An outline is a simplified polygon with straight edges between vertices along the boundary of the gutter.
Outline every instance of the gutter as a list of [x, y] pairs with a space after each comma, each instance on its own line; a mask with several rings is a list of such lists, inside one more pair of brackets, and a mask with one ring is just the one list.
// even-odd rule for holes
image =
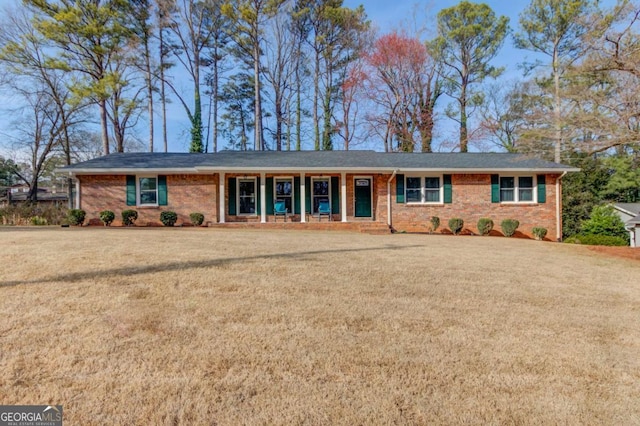
[[565, 171], [556, 179], [556, 221], [557, 233], [556, 237], [558, 242], [562, 242], [562, 225], [561, 202], [561, 181], [564, 176], [569, 172]]
[[387, 184], [387, 215], [388, 213], [387, 223], [390, 228], [392, 227], [392, 220], [391, 216], [392, 212], [391, 205], [392, 202], [391, 197], [391, 182], [395, 177], [398, 171], [398, 169], [394, 169], [391, 176], [388, 181]]

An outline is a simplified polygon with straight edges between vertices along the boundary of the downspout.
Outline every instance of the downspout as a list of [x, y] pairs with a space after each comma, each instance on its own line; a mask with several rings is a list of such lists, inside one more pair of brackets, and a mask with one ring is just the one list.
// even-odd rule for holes
[[391, 216], [392, 212], [391, 205], [392, 200], [391, 199], [391, 181], [395, 178], [397, 171], [398, 173], [398, 169], [394, 169], [391, 176], [388, 181], [387, 184], [387, 223], [390, 229], [392, 225], [392, 220]]
[[564, 171], [560, 177], [556, 181], [556, 215], [557, 241], [560, 242], [562, 241], [562, 225], [561, 202], [561, 179], [569, 172]]

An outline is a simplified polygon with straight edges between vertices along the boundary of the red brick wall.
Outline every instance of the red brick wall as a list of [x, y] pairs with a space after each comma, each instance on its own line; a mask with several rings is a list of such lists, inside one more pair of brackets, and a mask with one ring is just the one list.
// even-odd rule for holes
[[[426, 232], [430, 230], [430, 217], [439, 216], [441, 223], [440, 230], [447, 228], [449, 219], [460, 216], [465, 222], [465, 229], [476, 234], [478, 218], [487, 217], [493, 219], [495, 225], [494, 229], [500, 231], [500, 221], [508, 218], [520, 220], [519, 231], [526, 235], [531, 235], [531, 229], [536, 226], [548, 228], [548, 238], [555, 239], [556, 231], [556, 175], [546, 175], [546, 204], [509, 204], [491, 203], [491, 189], [490, 174], [452, 175], [453, 203], [438, 205], [409, 205], [396, 202], [396, 178], [391, 183], [393, 228], [399, 231], [416, 232]], [[190, 223], [189, 213], [200, 212], [205, 215], [205, 222], [217, 222], [219, 210], [217, 206], [218, 174], [210, 175], [167, 175], [168, 205], [159, 207], [138, 207], [126, 205], [126, 179], [125, 175], [93, 176], [79, 176], [81, 187], [81, 206], [87, 213], [87, 219], [99, 224], [99, 212], [106, 209], [114, 211], [119, 221], [122, 210], [135, 208], [139, 214], [138, 225], [159, 224], [160, 211], [172, 210], [179, 214], [178, 223]], [[347, 174], [347, 221], [368, 220], [354, 217], [354, 180], [356, 176], [372, 177], [373, 221], [387, 224], [387, 183], [391, 174]], [[260, 222], [260, 216], [230, 216], [226, 214], [225, 221], [230, 222]], [[258, 176], [255, 174], [226, 174], [225, 178], [240, 176]], [[225, 183], [225, 210], [228, 210], [228, 188]], [[341, 221], [341, 214], [334, 214], [333, 221]], [[291, 221], [300, 221], [299, 215], [291, 215]], [[266, 177], [286, 176], [284, 174], [267, 174]], [[267, 222], [273, 222], [273, 216], [267, 216]], [[341, 176], [324, 174], [322, 176]]]
[[175, 211], [178, 215], [178, 224], [190, 224], [189, 214], [197, 211], [205, 215], [205, 222], [216, 222], [218, 216], [217, 207], [217, 198], [218, 176], [214, 175], [167, 175], [168, 205], [155, 207], [126, 206], [126, 175], [100, 175], [78, 176], [80, 183], [80, 207], [87, 212], [87, 221], [93, 224], [100, 224], [99, 212], [103, 210], [112, 210], [116, 215], [115, 225], [121, 223], [121, 211], [128, 209], [138, 210], [138, 218], [136, 225], [143, 226], [156, 224], [161, 225], [159, 218], [162, 211]]
[[481, 218], [491, 218], [494, 222], [494, 230], [500, 231], [500, 222], [505, 219], [517, 219], [520, 223], [518, 231], [529, 236], [533, 227], [545, 227], [548, 231], [547, 238], [555, 239], [556, 231], [556, 180], [559, 175], [546, 175], [546, 203], [521, 204], [491, 203], [491, 175], [470, 174], [452, 175], [452, 203], [439, 205], [412, 205], [396, 203], [395, 195], [396, 189], [395, 178], [392, 185], [393, 201], [392, 210], [393, 228], [400, 231], [417, 232], [425, 232], [430, 230], [430, 217], [435, 216], [440, 218], [440, 230], [447, 228], [449, 219], [454, 218], [462, 218], [465, 224], [463, 228], [477, 234], [477, 221]]

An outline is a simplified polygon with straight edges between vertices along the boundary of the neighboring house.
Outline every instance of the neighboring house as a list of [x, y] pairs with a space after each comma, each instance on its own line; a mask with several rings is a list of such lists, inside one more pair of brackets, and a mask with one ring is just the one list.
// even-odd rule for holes
[[630, 235], [630, 247], [640, 247], [640, 203], [618, 203], [613, 205], [615, 211], [621, 218], [625, 225], [625, 230], [626, 228]]
[[179, 222], [189, 223], [189, 213], [201, 212], [209, 223], [253, 222], [266, 223], [279, 219], [273, 215], [275, 200], [285, 202], [292, 222], [308, 223], [327, 219], [318, 214], [328, 202], [333, 222], [376, 222], [393, 230], [414, 232], [429, 231], [431, 216], [438, 216], [445, 229], [450, 218], [464, 218], [466, 229], [475, 231], [478, 219], [485, 217], [493, 219], [498, 230], [501, 221], [508, 218], [520, 220], [520, 232], [530, 236], [532, 227], [547, 227], [550, 236], [561, 239], [561, 179], [564, 174], [579, 169], [518, 154], [500, 153], [382, 153], [370, 151], [295, 151], [286, 152], [225, 151], [211, 154], [165, 153], [124, 153], [112, 154], [59, 169], [77, 178], [76, 205], [85, 210], [88, 219], [96, 221], [101, 210], [110, 209], [118, 215], [124, 209], [136, 209], [139, 214], [138, 225], [158, 223], [161, 210], [178, 212]]
[[[23, 203], [28, 200], [29, 187], [25, 184], [16, 184], [1, 192], [0, 199], [0, 207], [5, 207], [10, 204]], [[69, 198], [66, 192], [57, 192], [55, 188], [39, 187], [37, 193], [37, 202], [43, 204], [52, 204], [56, 206], [66, 206]]]

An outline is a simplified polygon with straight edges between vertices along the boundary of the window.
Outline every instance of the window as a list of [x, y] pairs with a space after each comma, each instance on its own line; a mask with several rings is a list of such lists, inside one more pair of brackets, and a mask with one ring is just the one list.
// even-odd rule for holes
[[286, 207], [289, 213], [293, 213], [293, 180], [290, 178], [275, 178], [274, 196], [276, 202], [280, 201], [284, 201]]
[[330, 203], [330, 178], [314, 178], [312, 182], [312, 213], [317, 213], [320, 201], [325, 201]]
[[534, 180], [533, 176], [521, 176], [517, 177], [509, 176], [500, 176], [500, 202], [533, 202], [534, 198]]
[[407, 203], [442, 203], [441, 194], [441, 181], [440, 177], [406, 177], [406, 181], [405, 190]]
[[239, 214], [244, 215], [252, 215], [256, 214], [256, 178], [246, 178], [244, 179], [238, 178], [238, 196]]
[[158, 192], [157, 177], [140, 177], [138, 182], [139, 184], [139, 205], [158, 205]]

